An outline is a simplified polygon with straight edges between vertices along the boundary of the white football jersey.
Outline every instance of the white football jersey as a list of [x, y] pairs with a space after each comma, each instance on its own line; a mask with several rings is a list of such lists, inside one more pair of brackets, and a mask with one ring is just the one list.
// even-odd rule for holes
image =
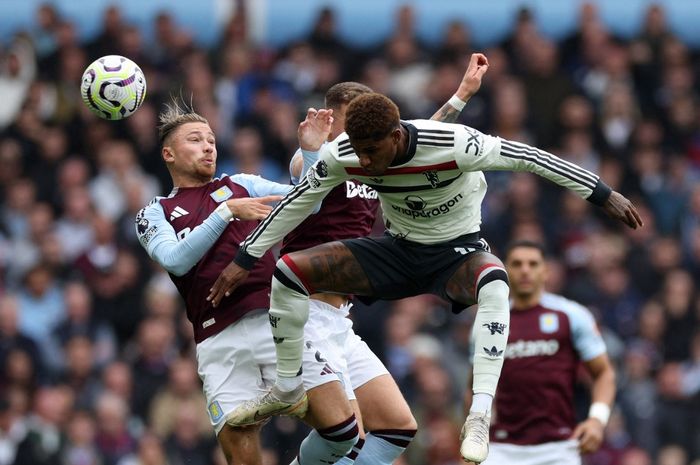
[[321, 148], [319, 159], [306, 176], [242, 244], [241, 252], [258, 258], [306, 217], [314, 207], [333, 187], [350, 179], [356, 179], [373, 188], [378, 194], [383, 212], [385, 224], [390, 234], [423, 244], [434, 244], [450, 240], [462, 235], [479, 231], [481, 220], [481, 206], [487, 187], [483, 171], [496, 170], [525, 171], [535, 173], [575, 192], [583, 198], [602, 205], [611, 191], [595, 174], [534, 147], [484, 134], [468, 126], [427, 120], [402, 121], [409, 133], [408, 158], [399, 165], [392, 165], [382, 176], [371, 176], [364, 172], [346, 134], [342, 134]]

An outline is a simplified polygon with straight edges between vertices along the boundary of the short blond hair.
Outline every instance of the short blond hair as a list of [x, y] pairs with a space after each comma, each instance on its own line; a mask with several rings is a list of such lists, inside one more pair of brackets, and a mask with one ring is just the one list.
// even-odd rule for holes
[[187, 123], [198, 122], [208, 124], [207, 119], [195, 112], [191, 105], [188, 106], [185, 102], [182, 102], [174, 97], [170, 103], [165, 105], [165, 110], [159, 114], [159, 119], [158, 132], [160, 144], [163, 145], [170, 134], [176, 129], [182, 125]]
[[348, 104], [358, 96], [366, 94], [373, 93], [372, 89], [365, 85], [357, 82], [348, 81], [336, 84], [329, 88], [325, 95], [325, 104], [326, 108], [339, 109], [344, 104]]

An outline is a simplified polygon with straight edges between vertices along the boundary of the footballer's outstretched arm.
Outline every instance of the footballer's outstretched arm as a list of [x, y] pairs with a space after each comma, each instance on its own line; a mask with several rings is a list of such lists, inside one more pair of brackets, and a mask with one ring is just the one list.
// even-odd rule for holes
[[457, 131], [456, 160], [459, 167], [464, 171], [492, 171], [497, 170], [526, 171], [536, 174], [577, 193], [581, 197], [603, 208], [611, 217], [621, 221], [633, 229], [643, 226], [643, 222], [635, 206], [621, 194], [612, 190], [599, 176], [579, 166], [533, 146], [484, 134], [470, 127], [463, 126], [464, 132]]
[[[471, 97], [477, 93], [481, 86], [482, 79], [488, 69], [489, 65], [487, 57], [481, 53], [472, 53], [468, 66], [458, 88], [453, 97], [449, 100], [435, 113], [431, 117], [432, 120], [450, 123], [454, 123], [458, 118], [464, 107]], [[313, 152], [299, 149], [291, 159], [289, 169], [293, 184], [297, 184], [302, 176], [315, 161]], [[314, 108], [310, 108], [307, 113], [315, 112]]]
[[487, 72], [489, 65], [487, 57], [483, 54], [479, 53], [473, 53], [470, 58], [470, 62], [459, 86], [454, 96], [447, 101], [431, 118], [433, 120], [450, 123], [456, 122], [464, 107], [470, 98], [477, 93], [480, 88], [484, 74]]

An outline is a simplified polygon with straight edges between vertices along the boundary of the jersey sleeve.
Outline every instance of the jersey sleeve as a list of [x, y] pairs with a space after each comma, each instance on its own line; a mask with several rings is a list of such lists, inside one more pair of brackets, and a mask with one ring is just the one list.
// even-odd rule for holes
[[569, 301], [570, 309], [568, 313], [571, 327], [571, 331], [574, 347], [583, 361], [589, 361], [607, 352], [605, 343], [599, 331], [593, 315], [584, 307], [576, 303]]
[[249, 193], [251, 198], [262, 197], [270, 195], [278, 195], [285, 196], [290, 192], [293, 186], [286, 184], [282, 184], [270, 181], [258, 175], [244, 174], [237, 174], [229, 176], [232, 181], [244, 187]]
[[[319, 152], [315, 152], [299, 149], [295, 153], [290, 162], [289, 170], [290, 172], [290, 178], [293, 185], [295, 185], [299, 183], [304, 174], [308, 172], [309, 168], [318, 160]], [[292, 167], [294, 163], [298, 158], [302, 158], [303, 162], [300, 176], [298, 176], [293, 172]]]
[[484, 134], [468, 126], [462, 126], [462, 130], [455, 131], [455, 148], [457, 153], [456, 160], [459, 167], [464, 171], [492, 171], [499, 170], [522, 171], [534, 173], [575, 192], [580, 196], [599, 206], [604, 204], [612, 191], [597, 175], [585, 169], [545, 151], [529, 145]]
[[300, 182], [273, 210], [243, 242], [234, 261], [240, 266], [246, 269], [251, 269], [259, 257], [280, 240], [305, 219], [308, 215], [317, 211], [321, 201], [333, 188], [349, 178], [341, 164], [335, 158], [332, 146], [327, 145], [321, 148], [318, 161], [310, 168]]
[[225, 229], [228, 223], [215, 211], [201, 224], [197, 226], [187, 235], [183, 239], [179, 240], [173, 227], [166, 219], [161, 203], [156, 200], [141, 210], [136, 217], [135, 224], [136, 233], [139, 241], [150, 257], [162, 266], [166, 271], [180, 277], [185, 274], [203, 257], [206, 252], [218, 239]]

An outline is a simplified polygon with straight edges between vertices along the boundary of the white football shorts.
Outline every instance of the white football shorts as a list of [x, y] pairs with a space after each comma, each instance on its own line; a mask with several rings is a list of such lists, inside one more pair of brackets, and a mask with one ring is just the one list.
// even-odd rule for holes
[[[352, 304], [350, 303], [338, 308], [321, 301], [311, 299], [309, 306], [309, 320], [312, 324], [307, 324], [308, 334], [316, 340], [323, 340], [330, 341], [335, 347], [323, 347], [331, 354], [334, 363], [338, 365], [349, 380], [350, 388], [354, 390], [375, 378], [390, 373], [378, 357], [372, 352], [368, 346], [354, 331], [352, 327], [352, 321], [347, 317]], [[351, 390], [348, 394], [349, 399], [356, 399]], [[340, 358], [336, 355], [340, 353]]]
[[[196, 346], [196, 353], [199, 376], [203, 383], [203, 389], [207, 402], [207, 408], [211, 423], [218, 434], [224, 426], [227, 415], [242, 402], [258, 397], [273, 385], [276, 379], [276, 353], [271, 331], [267, 309], [252, 312], [214, 336], [207, 338]], [[317, 328], [325, 322], [311, 317], [305, 329], [306, 339], [303, 355], [303, 387], [308, 390], [331, 381], [341, 381], [347, 393], [352, 393], [349, 380], [344, 373], [346, 365], [338, 362], [342, 358], [333, 339], [315, 339], [325, 335], [328, 328]]]
[[520, 445], [492, 442], [490, 443], [488, 457], [481, 465], [511, 465], [515, 464], [522, 465], [581, 465], [581, 458], [578, 448], [578, 440], [566, 440], [534, 445]]

